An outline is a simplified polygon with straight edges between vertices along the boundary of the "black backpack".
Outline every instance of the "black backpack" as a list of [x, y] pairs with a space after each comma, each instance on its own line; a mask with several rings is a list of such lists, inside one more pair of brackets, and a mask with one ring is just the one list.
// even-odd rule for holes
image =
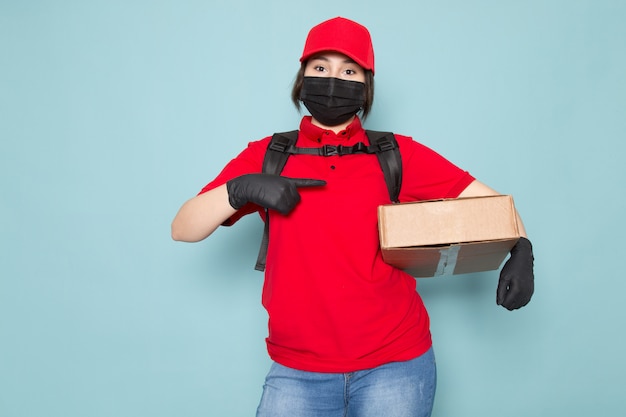
[[[280, 175], [290, 155], [295, 154], [303, 154], [323, 156], [346, 155], [359, 153], [376, 154], [383, 172], [391, 201], [398, 202], [402, 179], [402, 164], [398, 144], [392, 132], [365, 131], [371, 145], [367, 146], [362, 141], [352, 146], [334, 145], [326, 145], [314, 148], [303, 148], [295, 146], [298, 136], [298, 130], [287, 132], [275, 133], [268, 146], [263, 163], [262, 173]], [[255, 269], [261, 271], [265, 270], [265, 262], [269, 239], [269, 214], [266, 208], [264, 233]]]

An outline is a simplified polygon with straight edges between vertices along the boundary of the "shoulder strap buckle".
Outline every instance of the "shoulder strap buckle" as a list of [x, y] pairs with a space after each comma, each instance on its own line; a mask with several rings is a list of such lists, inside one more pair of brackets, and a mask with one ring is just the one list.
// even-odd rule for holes
[[389, 138], [389, 136], [384, 136], [377, 141], [376, 145], [379, 149], [380, 152], [384, 152], [392, 150], [396, 148], [396, 143]]
[[341, 155], [342, 147], [343, 149], [342, 145], [338, 145], [338, 146], [326, 144], [327, 145], [323, 145], [320, 149], [320, 154], [323, 156], [328, 156]]
[[283, 153], [287, 153], [290, 146], [293, 146], [292, 140], [288, 137], [281, 134], [276, 134], [270, 142], [268, 149], [269, 150]]

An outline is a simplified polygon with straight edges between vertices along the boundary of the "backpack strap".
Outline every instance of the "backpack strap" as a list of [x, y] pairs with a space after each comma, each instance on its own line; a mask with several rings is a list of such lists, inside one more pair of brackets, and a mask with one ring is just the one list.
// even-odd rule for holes
[[370, 142], [370, 148], [375, 148], [373, 149], [377, 156], [381, 167], [383, 171], [390, 198], [393, 203], [399, 202], [399, 197], [402, 181], [402, 162], [398, 144], [392, 132], [384, 132], [365, 130]]
[[[262, 170], [263, 173], [279, 175], [282, 171], [290, 154], [288, 150], [295, 147], [298, 135], [298, 130], [287, 132], [275, 133], [272, 137], [268, 146], [263, 163]], [[258, 255], [255, 270], [264, 271], [266, 262], [266, 258], [269, 241], [269, 211], [265, 208], [265, 222], [261, 244]]]
[[263, 163], [262, 172], [270, 174], [279, 175], [282, 171], [286, 163], [287, 159], [293, 152], [298, 136], [298, 130], [294, 130], [292, 131], [279, 133], [275, 133], [269, 143], [268, 146]]

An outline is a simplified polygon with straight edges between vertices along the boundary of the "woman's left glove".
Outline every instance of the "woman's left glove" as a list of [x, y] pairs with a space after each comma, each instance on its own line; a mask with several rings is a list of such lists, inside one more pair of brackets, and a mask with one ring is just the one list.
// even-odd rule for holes
[[531, 243], [527, 238], [521, 237], [511, 251], [509, 260], [505, 264], [501, 271], [497, 289], [497, 304], [502, 306], [509, 310], [519, 309], [529, 303], [534, 291], [534, 274], [533, 270], [534, 260]]

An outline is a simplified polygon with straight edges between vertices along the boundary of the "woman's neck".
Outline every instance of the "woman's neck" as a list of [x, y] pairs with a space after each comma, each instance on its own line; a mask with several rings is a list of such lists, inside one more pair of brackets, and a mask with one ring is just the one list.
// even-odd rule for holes
[[339, 125], [333, 126], [327, 126], [321, 123], [313, 117], [310, 122], [314, 125], [327, 130], [330, 130], [337, 134], [342, 131], [346, 129], [354, 120], [355, 116], [353, 116], [347, 121]]

